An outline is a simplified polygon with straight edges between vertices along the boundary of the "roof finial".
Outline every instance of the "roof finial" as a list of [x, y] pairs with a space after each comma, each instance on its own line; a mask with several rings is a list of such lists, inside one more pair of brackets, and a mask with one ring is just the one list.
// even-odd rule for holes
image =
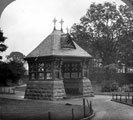
[[69, 28], [67, 26], [66, 31], [67, 29], [67, 33], [69, 33]]
[[61, 24], [61, 31], [63, 31], [63, 28], [62, 27], [64, 22], [62, 18], [60, 22]]
[[56, 23], [57, 21], [55, 17], [53, 21], [54, 25], [54, 30], [56, 30]]

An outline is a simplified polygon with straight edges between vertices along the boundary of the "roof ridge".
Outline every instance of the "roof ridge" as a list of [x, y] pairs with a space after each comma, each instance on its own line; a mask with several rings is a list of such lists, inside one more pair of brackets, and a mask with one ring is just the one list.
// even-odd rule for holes
[[55, 37], [54, 36], [50, 36], [54, 38], [52, 39], [51, 40], [51, 55], [55, 54], [54, 53], [53, 50], [54, 52], [53, 48], [54, 42]]
[[49, 56], [64, 56], [79, 57], [93, 57], [89, 54], [83, 49], [74, 41], [72, 41], [74, 44], [76, 48], [77, 49], [62, 49], [61, 46], [61, 35], [63, 34], [67, 34], [59, 30], [55, 30], [45, 38], [37, 47], [28, 54], [26, 58], [38, 57], [38, 56], [42, 57]]

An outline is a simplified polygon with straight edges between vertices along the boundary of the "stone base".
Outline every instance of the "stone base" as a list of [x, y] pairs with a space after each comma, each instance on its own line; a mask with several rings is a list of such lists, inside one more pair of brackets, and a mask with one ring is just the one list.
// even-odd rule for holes
[[62, 98], [66, 97], [65, 91], [64, 89], [64, 85], [62, 80], [57, 80], [59, 81], [29, 81], [27, 85], [27, 87], [25, 93], [25, 98], [28, 99], [34, 99], [47, 100], [51, 100], [64, 99]]
[[92, 87], [91, 82], [88, 78], [84, 78], [81, 80], [80, 91], [83, 96], [90, 96], [90, 97], [94, 96], [94, 93]]

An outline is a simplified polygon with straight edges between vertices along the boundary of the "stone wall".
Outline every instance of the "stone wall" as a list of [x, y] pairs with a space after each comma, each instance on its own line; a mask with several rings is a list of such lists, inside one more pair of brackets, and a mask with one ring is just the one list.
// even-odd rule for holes
[[81, 86], [82, 84], [82, 95], [85, 96], [91, 96], [89, 97], [94, 96], [93, 87], [92, 89], [91, 81], [87, 78], [83, 78], [81, 82], [82, 82]]
[[64, 88], [63, 81], [61, 80], [57, 81], [29, 81], [27, 85], [27, 87], [25, 93], [25, 98], [28, 99], [34, 99], [49, 100], [53, 100], [62, 99], [66, 96]]
[[[65, 87], [64, 88], [64, 84], [62, 80], [50, 81], [29, 81], [27, 85], [27, 87], [25, 93], [25, 99], [29, 99], [46, 100], [57, 100], [62, 99], [67, 97], [67, 95], [69, 94], [74, 95], [79, 95], [88, 96], [92, 96], [94, 95], [93, 92], [92, 86], [90, 80], [86, 78], [82, 79], [81, 79], [77, 82], [72, 83], [72, 81], [66, 84], [65, 83]], [[66, 90], [70, 90], [66, 92], [68, 93], [66, 96], [66, 94], [65, 89]], [[75, 89], [77, 93], [75, 94]]]

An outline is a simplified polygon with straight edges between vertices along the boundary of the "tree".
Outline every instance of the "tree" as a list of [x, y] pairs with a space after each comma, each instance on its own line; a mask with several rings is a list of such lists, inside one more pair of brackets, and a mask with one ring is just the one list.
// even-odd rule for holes
[[89, 9], [87, 11], [86, 15], [83, 16], [80, 20], [80, 24], [74, 24], [71, 31], [72, 31], [71, 36], [72, 34], [73, 39], [82, 45], [83, 49], [84, 48], [94, 56], [94, 58], [99, 59], [100, 59], [103, 66], [105, 66], [117, 62], [117, 58], [119, 47], [118, 49], [119, 39], [118, 37], [123, 23], [122, 18], [118, 10], [117, 9], [116, 4], [112, 4], [108, 2], [103, 3], [105, 4], [94, 4], [96, 3], [91, 4]]
[[25, 67], [24, 66], [25, 62], [24, 59], [25, 55], [22, 53], [17, 51], [15, 52], [11, 52], [7, 57], [8, 62], [9, 60], [8, 64], [8, 68], [12, 71], [13, 77], [13, 82], [16, 82], [16, 84], [18, 80], [23, 76], [26, 71]]
[[17, 52], [11, 52], [8, 56], [7, 54], [7, 59], [10, 61], [19, 62], [20, 63], [24, 63], [24, 59], [25, 55], [23, 53], [19, 52], [15, 51]]
[[12, 81], [13, 83], [17, 83], [22, 76], [24, 76], [24, 74], [26, 70], [24, 67], [23, 63], [22, 62], [10, 61], [8, 64], [9, 71], [10, 69], [12, 73]]
[[[0, 84], [5, 85], [6, 85], [6, 81], [10, 76], [11, 78], [11, 71], [8, 69], [7, 64], [1, 61], [0, 62]], [[7, 38], [3, 36], [3, 33], [0, 28], [0, 53], [5, 51], [7, 48], [7, 47], [4, 43], [6, 39]], [[0, 59], [2, 59], [2, 56], [0, 56]]]
[[0, 85], [8, 86], [10, 83], [10, 85], [17, 84], [19, 80], [24, 74], [26, 70], [25, 69], [23, 65], [23, 63], [19, 63], [14, 61], [11, 61], [7, 63], [1, 62], [0, 63]]
[[0, 62], [0, 85], [8, 86], [7, 85], [8, 81], [13, 79], [13, 75], [11, 70], [9, 69], [8, 64], [1, 61]]
[[24, 62], [23, 58], [25, 57], [22, 53], [18, 52], [12, 52], [11, 54], [7, 56], [8, 61], [7, 63], [1, 62], [0, 63], [0, 84], [4, 85], [5, 86], [16, 84], [17, 84], [19, 80], [24, 74], [26, 70], [24, 66]]
[[119, 42], [119, 50], [118, 61], [122, 64], [124, 64], [126, 68], [131, 67], [130, 63], [133, 63], [132, 59], [133, 61], [133, 13], [129, 8], [129, 7], [125, 5], [126, 6], [120, 5], [119, 8], [119, 10], [122, 16], [123, 21], [123, 25], [122, 26], [120, 39], [122, 39]]
[[[4, 43], [4, 42], [6, 39], [7, 38], [3, 36], [3, 33], [0, 29], [0, 52], [4, 52], [7, 48], [7, 47]], [[0, 56], [0, 59], [2, 59], [2, 56]]]

